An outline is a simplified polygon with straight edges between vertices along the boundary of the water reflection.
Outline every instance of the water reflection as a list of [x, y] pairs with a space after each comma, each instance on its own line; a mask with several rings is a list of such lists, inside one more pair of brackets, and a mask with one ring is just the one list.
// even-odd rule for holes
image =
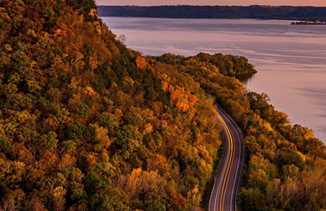
[[248, 88], [258, 92], [264, 92], [269, 95], [274, 105], [280, 110], [288, 113], [291, 121], [312, 128], [321, 139], [326, 140], [326, 26], [291, 26], [288, 21], [240, 20], [175, 19], [127, 18], [104, 18], [104, 20], [116, 34], [126, 34], [126, 44], [130, 47], [150, 55], [159, 55], [167, 52], [185, 55], [193, 55], [200, 52], [215, 53], [219, 52], [246, 56], [257, 68], [259, 72], [255, 77], [247, 82]]

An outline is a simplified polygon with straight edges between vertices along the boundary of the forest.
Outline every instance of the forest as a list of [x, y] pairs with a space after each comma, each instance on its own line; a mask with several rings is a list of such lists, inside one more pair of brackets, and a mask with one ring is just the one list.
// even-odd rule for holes
[[188, 18], [223, 19], [268, 19], [291, 20], [315, 20], [326, 21], [326, 7], [283, 6], [265, 6], [261, 5], [243, 6], [201, 6], [179, 5], [175, 6], [98, 6], [98, 11], [100, 16], [130, 17], [145, 17], [168, 18]]
[[191, 57], [185, 57], [169, 54], [158, 57], [146, 57], [122, 44], [97, 15], [96, 6], [93, 0], [2, 0], [0, 7], [0, 210], [149, 210], [205, 210], [207, 193], [223, 148], [220, 124], [217, 117], [216, 101], [237, 121], [245, 136], [244, 143], [246, 151], [245, 161], [238, 202], [242, 210], [318, 210], [326, 208], [326, 148], [310, 129], [289, 123], [286, 114], [276, 111], [269, 101], [267, 95], [249, 92], [240, 81], [257, 72], [246, 58], [219, 54], [214, 55], [202, 54]]
[[[248, 91], [240, 81], [226, 75], [219, 71], [219, 66], [214, 63], [203, 63], [191, 57], [180, 62], [181, 57], [170, 54], [169, 56], [164, 55], [156, 59], [160, 61], [166, 61], [171, 64], [175, 64], [177, 71], [191, 75], [193, 79], [197, 81], [207, 94], [214, 96], [216, 100], [237, 122], [245, 136], [243, 142], [245, 149], [245, 165], [242, 174], [241, 183], [238, 198], [238, 206], [243, 210], [255, 210], [259, 211], [264, 210], [318, 210], [325, 209], [326, 205], [326, 201], [325, 197], [326, 191], [326, 148], [324, 144], [314, 136], [313, 130], [297, 125], [291, 125], [286, 114], [278, 111], [270, 104], [268, 96], [264, 93], [260, 94]], [[205, 57], [207, 61], [212, 55], [201, 54], [198, 56]]]

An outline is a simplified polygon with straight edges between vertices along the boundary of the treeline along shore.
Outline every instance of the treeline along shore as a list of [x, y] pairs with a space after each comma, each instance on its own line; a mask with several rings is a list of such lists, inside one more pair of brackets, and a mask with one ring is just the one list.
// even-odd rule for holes
[[177, 6], [98, 6], [98, 12], [100, 16], [127, 17], [142, 17], [165, 18], [217, 18], [215, 19], [224, 18], [242, 18], [265, 19], [273, 19], [296, 20], [326, 20], [326, 7], [304, 7], [282, 6], [261, 6], [257, 5], [251, 6], [192, 6], [181, 5]]
[[[326, 210], [326, 146], [314, 136], [313, 131], [302, 126], [291, 124], [286, 114], [278, 111], [270, 103], [267, 95], [251, 92], [239, 81], [253, 75], [256, 71], [246, 58], [219, 54], [211, 55], [203, 53], [189, 57], [167, 54], [157, 57], [149, 57], [129, 48], [119, 41], [97, 14], [95, 0], [0, 0], [0, 210], [16, 211], [34, 210], [38, 211], [49, 210], [145, 210], [204, 210], [207, 206], [205, 194], [211, 190], [210, 183], [216, 179], [214, 169], [223, 161], [221, 155], [227, 147], [223, 144], [223, 125], [219, 120], [217, 102], [238, 125], [243, 133], [244, 158], [240, 185], [237, 195], [237, 205], [242, 211], [269, 210]], [[228, 166], [227, 173], [232, 173]]]

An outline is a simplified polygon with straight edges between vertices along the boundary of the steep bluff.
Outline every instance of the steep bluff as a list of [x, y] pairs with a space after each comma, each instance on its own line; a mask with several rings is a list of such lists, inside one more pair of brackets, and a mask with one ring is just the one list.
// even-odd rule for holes
[[[106, 27], [96, 13], [95, 3], [91, 0], [5, 0], [0, 2], [0, 202], [0, 209], [13, 210], [199, 210], [205, 207], [204, 193], [210, 192], [209, 182], [213, 176], [214, 163], [218, 163], [221, 146], [220, 127], [214, 102], [218, 101], [237, 121], [245, 134], [246, 162], [239, 198], [239, 204], [244, 210], [281, 209], [295, 210], [302, 207], [308, 210], [325, 208], [325, 146], [307, 129], [297, 125], [293, 126], [289, 123], [285, 114], [276, 111], [268, 102], [267, 96], [249, 92], [236, 78], [254, 71], [246, 59], [237, 57], [203, 54], [189, 58], [167, 55], [158, 58], [146, 57], [128, 48], [115, 39], [115, 35]], [[245, 69], [232, 68], [238, 65]]]

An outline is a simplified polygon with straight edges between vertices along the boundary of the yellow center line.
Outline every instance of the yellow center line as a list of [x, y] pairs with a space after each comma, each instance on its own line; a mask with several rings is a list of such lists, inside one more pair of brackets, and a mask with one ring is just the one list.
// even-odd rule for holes
[[225, 204], [225, 197], [227, 190], [227, 185], [229, 181], [230, 178], [231, 168], [232, 170], [231, 166], [233, 159], [233, 149], [232, 140], [232, 136], [229, 129], [228, 128], [226, 124], [224, 125], [226, 125], [226, 129], [225, 129], [228, 135], [229, 149], [229, 158], [227, 164], [227, 171], [225, 175], [225, 179], [223, 183], [222, 190], [221, 188], [222, 192], [221, 201], [220, 206], [221, 204], [221, 209], [219, 210], [224, 210]]
[[[222, 183], [221, 193], [220, 202], [218, 206], [220, 211], [224, 210], [225, 205], [224, 203], [226, 191], [226, 187], [229, 180], [229, 176], [232, 168], [231, 167], [234, 157], [234, 146], [232, 145], [232, 141], [233, 139], [230, 131], [226, 123], [223, 118], [219, 114], [219, 118], [224, 126], [224, 131], [225, 129], [227, 141], [229, 145], [229, 150], [228, 150], [230, 155], [225, 166], [226, 168], [226, 173]], [[224, 167], [223, 169], [225, 169]]]
[[[222, 179], [222, 185], [219, 190], [220, 191], [220, 195], [218, 203], [218, 211], [219, 211], [223, 210], [223, 206], [224, 190], [223, 192], [226, 177], [224, 176]], [[219, 114], [219, 118], [221, 123], [223, 124], [224, 130], [226, 137], [224, 138], [228, 139], [225, 141], [229, 142], [229, 138], [228, 137], [229, 135], [227, 130], [227, 126], [224, 120], [221, 115], [222, 114]], [[228, 171], [228, 167], [229, 159], [228, 160], [227, 158], [226, 163], [223, 167], [223, 169], [222, 173], [224, 173]], [[229, 147], [228, 150], [230, 150]], [[227, 154], [223, 155], [226, 156], [226, 155]], [[222, 175], [223, 177], [223, 174]]]

